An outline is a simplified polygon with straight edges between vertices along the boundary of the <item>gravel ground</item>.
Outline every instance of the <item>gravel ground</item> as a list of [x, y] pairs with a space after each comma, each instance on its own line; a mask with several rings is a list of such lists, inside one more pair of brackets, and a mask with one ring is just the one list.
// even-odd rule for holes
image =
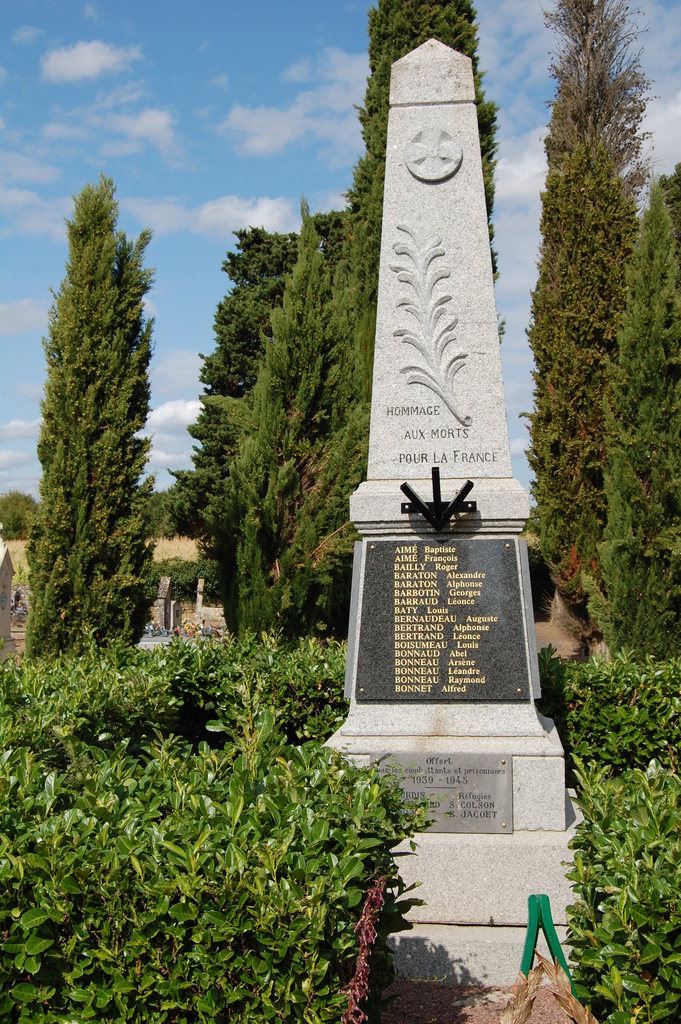
[[[395, 997], [394, 1003], [382, 1013], [382, 1024], [498, 1024], [501, 1013], [512, 992], [512, 988], [454, 987], [421, 981], [413, 982], [398, 978], [387, 991], [386, 995]], [[535, 1002], [531, 1016], [527, 1018], [528, 1024], [569, 1024], [570, 1019], [559, 1006], [548, 988], [544, 985], [540, 990]]]

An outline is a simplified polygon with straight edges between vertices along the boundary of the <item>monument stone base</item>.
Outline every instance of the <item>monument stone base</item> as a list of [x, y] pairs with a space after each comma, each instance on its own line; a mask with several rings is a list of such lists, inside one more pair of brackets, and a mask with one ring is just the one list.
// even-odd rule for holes
[[[526, 933], [525, 927], [477, 926], [460, 926], [429, 924], [415, 924], [411, 931], [400, 933], [391, 939], [397, 976], [410, 979], [434, 981], [447, 985], [465, 985], [508, 986], [514, 983], [518, 975]], [[537, 950], [550, 960], [551, 956], [541, 932]], [[566, 928], [557, 925], [556, 930], [561, 945], [565, 948]]]
[[[467, 706], [419, 708], [421, 735], [360, 734], [374, 718], [388, 724], [384, 707], [353, 704], [354, 714], [328, 742], [358, 764], [368, 764], [388, 753], [393, 756], [460, 755], [463, 761], [478, 755], [504, 755], [512, 761], [512, 831], [508, 834], [430, 832], [416, 835], [414, 852], [408, 841], [395, 848], [401, 876], [423, 905], [413, 908], [408, 917], [414, 929], [393, 937], [396, 971], [405, 978], [438, 980], [452, 984], [512, 985], [519, 972], [528, 920], [528, 897], [536, 892], [548, 894], [560, 941], [565, 940], [566, 908], [573, 900], [565, 875], [571, 856], [568, 846], [576, 825], [576, 813], [565, 789], [563, 749], [553, 723], [528, 707]], [[452, 735], [448, 730], [458, 717], [461, 733], [474, 715], [478, 726], [468, 734]], [[389, 723], [399, 729], [392, 707]]]
[[[565, 873], [572, 858], [568, 846], [579, 818], [569, 798], [566, 809], [568, 829], [552, 831], [517, 831], [510, 835], [455, 834], [427, 833], [417, 836], [415, 855], [407, 841], [395, 849], [403, 879], [409, 885], [416, 885], [413, 895], [425, 902], [409, 913], [412, 930], [392, 937], [397, 974], [407, 978], [436, 980], [451, 984], [512, 985], [519, 973], [527, 929], [529, 896], [535, 893], [548, 894], [558, 936], [566, 951], [566, 907], [574, 901]], [[538, 951], [548, 955], [541, 943]]]

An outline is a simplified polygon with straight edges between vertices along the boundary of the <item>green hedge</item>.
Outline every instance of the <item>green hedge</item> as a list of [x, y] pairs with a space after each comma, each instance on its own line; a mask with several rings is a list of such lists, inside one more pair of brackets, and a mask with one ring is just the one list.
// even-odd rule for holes
[[335, 641], [322, 642], [309, 638], [296, 642], [284, 641], [276, 633], [263, 633], [259, 638], [250, 632], [237, 637], [228, 635], [222, 639], [203, 643], [197, 646], [178, 642], [156, 652], [156, 664], [176, 698], [181, 698], [183, 706], [181, 726], [184, 733], [205, 738], [205, 722], [216, 716], [231, 722], [243, 702], [243, 691], [257, 694], [258, 700], [274, 709], [288, 741], [294, 743], [310, 739], [326, 740], [347, 717], [348, 704], [343, 696], [346, 645]]
[[204, 578], [204, 600], [206, 604], [212, 603], [219, 604], [221, 600], [218, 579], [218, 563], [210, 558], [185, 559], [178, 557], [154, 560], [149, 569], [146, 596], [150, 603], [156, 599], [161, 577], [170, 577], [172, 585], [174, 598], [181, 601], [194, 603], [196, 599], [197, 585], [200, 578]]
[[296, 644], [281, 641], [277, 634], [249, 635], [188, 643], [177, 640], [149, 652], [121, 646], [100, 650], [93, 646], [89, 654], [75, 658], [67, 655], [51, 660], [4, 661], [0, 670], [0, 748], [27, 746], [49, 759], [56, 768], [67, 764], [72, 740], [109, 747], [124, 739], [134, 749], [160, 729], [164, 734], [179, 733], [194, 743], [211, 738], [205, 724], [216, 717], [235, 726], [246, 693], [255, 695], [260, 705], [274, 708], [280, 730], [290, 743], [313, 739], [324, 741], [345, 720], [348, 705], [343, 696], [345, 645], [305, 638]]
[[681, 781], [679, 776], [653, 763], [647, 771], [636, 769], [609, 780], [605, 768], [587, 770], [578, 766], [579, 803], [585, 816], [571, 844], [575, 865], [568, 875], [578, 902], [568, 910], [569, 941], [576, 966], [573, 973], [579, 994], [602, 1024], [652, 1024], [658, 1022], [677, 1024], [681, 1017]]
[[572, 764], [574, 757], [586, 763], [594, 762], [606, 767], [610, 773], [617, 774], [634, 767], [645, 769], [653, 758], [666, 767], [678, 768], [681, 745], [681, 658], [659, 663], [650, 657], [638, 661], [628, 655], [619, 655], [609, 662], [594, 659], [587, 663], [566, 663], [552, 657], [548, 648], [539, 655], [542, 692], [539, 710], [554, 720], [565, 749], [569, 780], [574, 783]]
[[[280, 710], [301, 709], [304, 695], [327, 683], [340, 668], [325, 661], [325, 649], [310, 642], [297, 649], [280, 649], [274, 637], [263, 643], [176, 645], [159, 652], [111, 650], [50, 663], [4, 663], [0, 668], [0, 1020], [30, 1024], [96, 1020], [114, 1023], [182, 1024], [263, 1021], [337, 1022], [349, 1001], [343, 990], [353, 976], [360, 944], [355, 929], [365, 896], [377, 878], [387, 879], [386, 900], [372, 957], [372, 1020], [379, 992], [391, 980], [391, 959], [385, 944], [387, 933], [400, 927], [406, 906], [391, 850], [395, 843], [422, 827], [425, 811], [404, 806], [399, 791], [372, 769], [358, 769], [314, 741], [293, 747], [276, 720], [276, 702], [269, 702], [292, 665], [299, 674], [297, 697], [280, 699]], [[213, 696], [203, 699], [201, 729], [213, 742], [205, 742], [189, 727], [187, 712], [206, 683]], [[170, 735], [182, 723], [186, 737]]]

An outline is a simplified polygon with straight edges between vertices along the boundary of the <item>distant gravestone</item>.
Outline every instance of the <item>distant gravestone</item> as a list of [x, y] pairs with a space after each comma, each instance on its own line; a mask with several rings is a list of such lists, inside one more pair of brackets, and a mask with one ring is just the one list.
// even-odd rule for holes
[[164, 576], [160, 578], [157, 596], [154, 607], [155, 620], [166, 630], [169, 632], [173, 629], [173, 598], [172, 585], [170, 577]]
[[[350, 499], [351, 518], [363, 540], [356, 543], [346, 682], [350, 716], [329, 743], [357, 761], [394, 773], [408, 796], [427, 800], [434, 820], [428, 833], [418, 838], [417, 856], [400, 860], [401, 874], [427, 904], [410, 912], [415, 928], [399, 940], [397, 966], [405, 974], [456, 978], [462, 960], [473, 979], [512, 984], [521, 960], [528, 894], [548, 892], [560, 924], [571, 895], [561, 862], [568, 859], [563, 750], [552, 722], [539, 717], [533, 704], [539, 690], [527, 552], [519, 535], [529, 514], [529, 498], [512, 473], [471, 60], [432, 39], [395, 63], [392, 68], [367, 479]], [[428, 961], [428, 949], [445, 949], [450, 967]]]
[[4, 539], [4, 532], [2, 523], [0, 523], [0, 661], [14, 653], [14, 642], [11, 635], [12, 581], [14, 570], [8, 546]]

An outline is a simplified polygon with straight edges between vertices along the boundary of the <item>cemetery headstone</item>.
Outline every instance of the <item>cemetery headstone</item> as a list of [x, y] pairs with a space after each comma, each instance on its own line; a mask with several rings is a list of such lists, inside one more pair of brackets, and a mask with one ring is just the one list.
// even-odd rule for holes
[[15, 648], [11, 633], [12, 587], [12, 582], [14, 570], [8, 546], [4, 539], [3, 523], [0, 523], [0, 661], [14, 653]]
[[[407, 796], [428, 800], [434, 824], [418, 840], [418, 854], [400, 862], [405, 881], [421, 883], [418, 894], [427, 904], [410, 912], [416, 928], [398, 941], [397, 966], [402, 972], [460, 980], [464, 976], [500, 983], [513, 982], [521, 960], [528, 894], [548, 891], [557, 921], [563, 921], [570, 892], [561, 862], [569, 858], [563, 749], [552, 722], [538, 716], [534, 705], [539, 689], [527, 551], [519, 535], [529, 514], [529, 498], [512, 473], [471, 60], [432, 39], [396, 62], [392, 69], [367, 479], [350, 499], [351, 517], [363, 540], [356, 543], [346, 685], [350, 706], [349, 718], [329, 742], [352, 759], [395, 773]], [[446, 951], [434, 965], [432, 949]]]
[[173, 629], [173, 596], [171, 578], [163, 575], [160, 580], [157, 594], [157, 598], [154, 604], [154, 612], [155, 620], [166, 630], [169, 632]]

